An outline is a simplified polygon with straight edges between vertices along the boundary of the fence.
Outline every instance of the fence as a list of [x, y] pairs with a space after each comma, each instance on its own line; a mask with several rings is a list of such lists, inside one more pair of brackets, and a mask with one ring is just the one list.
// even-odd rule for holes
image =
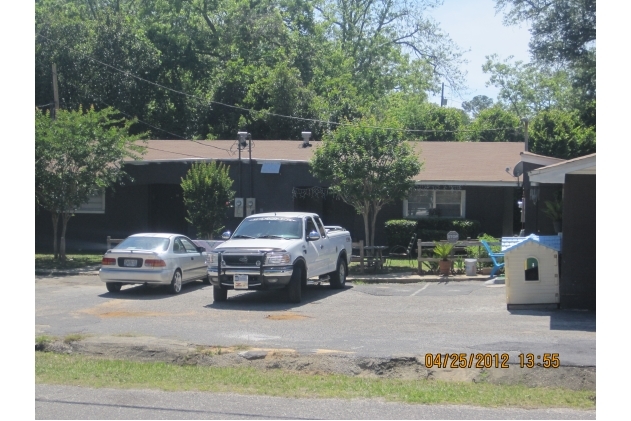
[[[464, 257], [456, 257], [454, 253], [458, 250], [465, 250], [466, 247], [477, 246], [478, 248], [478, 256], [479, 256], [484, 247], [479, 240], [468, 239], [455, 242], [449, 258], [448, 258], [452, 263], [457, 260]], [[422, 257], [422, 251], [423, 247], [433, 249], [436, 243], [432, 241], [424, 242], [420, 239], [417, 240], [418, 254], [418, 273], [423, 275], [423, 267], [422, 269], [423, 262], [438, 262], [442, 259], [434, 257]], [[492, 259], [489, 257], [482, 258], [478, 257], [477, 260], [478, 263], [492, 263]], [[488, 242], [489, 246], [498, 246], [502, 244], [499, 242]], [[440, 242], [446, 242], [445, 240]]]
[[113, 244], [115, 245], [120, 243], [125, 239], [112, 239], [111, 236], [107, 236], [107, 241], [106, 239], [107, 245], [107, 250], [109, 250], [111, 249]]

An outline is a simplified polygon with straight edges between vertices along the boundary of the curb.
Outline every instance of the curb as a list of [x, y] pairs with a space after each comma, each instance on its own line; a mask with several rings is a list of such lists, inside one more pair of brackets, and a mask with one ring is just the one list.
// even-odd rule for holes
[[[365, 283], [396, 283], [400, 284], [433, 282], [437, 283], [444, 282], [452, 282], [473, 281], [488, 282], [493, 281], [497, 278], [490, 278], [485, 276], [479, 277], [456, 276], [438, 277], [409, 277], [387, 278], [367, 275], [369, 276], [357, 276], [347, 277], [347, 281], [350, 282], [359, 281]], [[496, 284], [500, 282], [492, 282]]]
[[100, 265], [98, 266], [93, 266], [82, 268], [63, 270], [49, 270], [35, 269], [35, 276], [49, 276], [58, 277], [78, 275], [98, 275], [99, 271]]

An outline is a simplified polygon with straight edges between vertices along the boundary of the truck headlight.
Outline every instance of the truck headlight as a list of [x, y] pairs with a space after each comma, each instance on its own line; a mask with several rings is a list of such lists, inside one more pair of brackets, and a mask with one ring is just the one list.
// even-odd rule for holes
[[291, 255], [288, 253], [270, 253], [272, 254], [268, 254], [266, 260], [266, 264], [273, 265], [291, 264]]
[[219, 254], [217, 253], [210, 252], [209, 254], [208, 252], [207, 262], [208, 260], [208, 265], [217, 265], [218, 263], [218, 258]]

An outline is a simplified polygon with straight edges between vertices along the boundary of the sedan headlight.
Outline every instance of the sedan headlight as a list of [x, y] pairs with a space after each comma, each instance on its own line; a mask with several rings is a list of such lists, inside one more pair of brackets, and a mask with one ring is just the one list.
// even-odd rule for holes
[[268, 254], [266, 260], [266, 264], [273, 265], [291, 264], [291, 255], [288, 253], [270, 253], [272, 254]]

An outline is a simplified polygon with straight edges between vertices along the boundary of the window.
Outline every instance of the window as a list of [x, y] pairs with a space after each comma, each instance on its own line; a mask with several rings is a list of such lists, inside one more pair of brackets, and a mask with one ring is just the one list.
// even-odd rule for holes
[[83, 204], [78, 208], [74, 210], [74, 213], [105, 213], [105, 193], [104, 191], [94, 195], [89, 198], [87, 202]]
[[537, 258], [530, 257], [525, 260], [525, 281], [539, 281], [538, 262]]
[[178, 238], [174, 240], [173, 251], [173, 252], [178, 254], [181, 253], [186, 253], [186, 250], [184, 246], [179, 238]]
[[318, 230], [315, 224], [312, 219], [313, 218], [308, 217], [306, 219], [305, 217], [306, 224], [305, 226], [306, 230], [306, 234], [307, 238], [309, 234], [311, 232], [318, 232]]
[[419, 218], [430, 216], [451, 217], [465, 217], [465, 190], [445, 190], [413, 189], [409, 194], [408, 199], [404, 201], [404, 217]]
[[322, 238], [325, 238], [326, 236], [326, 231], [320, 218], [315, 218], [318, 229]]
[[185, 238], [181, 238], [178, 240], [181, 240], [182, 244], [183, 245], [186, 252], [187, 253], [198, 253], [197, 248], [195, 245], [186, 239]]

